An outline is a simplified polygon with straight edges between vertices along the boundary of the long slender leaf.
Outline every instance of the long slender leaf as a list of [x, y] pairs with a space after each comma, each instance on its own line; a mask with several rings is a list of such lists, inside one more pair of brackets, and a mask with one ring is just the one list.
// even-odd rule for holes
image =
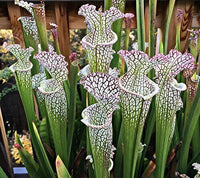
[[34, 123], [32, 123], [33, 128], [33, 132], [32, 136], [33, 138], [33, 142], [36, 154], [40, 164], [40, 166], [44, 175], [47, 177], [50, 177], [55, 178], [55, 175], [49, 161], [43, 146], [37, 129]]
[[[149, 46], [148, 53], [150, 57], [153, 57], [155, 54], [155, 27], [156, 12], [157, 4], [157, 0], [149, 0]], [[155, 71], [153, 69], [149, 72], [148, 76], [151, 80], [155, 75]], [[151, 111], [154, 112], [156, 111]]]
[[32, 75], [34, 75], [40, 72], [40, 68], [39, 63], [38, 61], [33, 59], [34, 54], [38, 53], [38, 47], [39, 41], [38, 36], [37, 29], [35, 21], [33, 17], [20, 17], [19, 20], [21, 23], [22, 28], [23, 30], [23, 34], [25, 46], [26, 48], [31, 47], [34, 49], [34, 53], [33, 51], [32, 54], [30, 58], [30, 60], [33, 64], [33, 67], [31, 71]]
[[111, 6], [112, 4], [112, 0], [104, 0], [104, 10], [108, 10]]
[[[112, 27], [113, 31], [117, 34], [118, 39], [116, 43], [113, 46], [113, 50], [114, 48], [115, 52], [117, 52], [120, 50], [121, 41], [121, 37], [122, 25], [123, 19], [120, 19], [115, 22], [114, 22]], [[118, 9], [123, 13], [124, 13], [126, 0], [121, 0], [123, 1], [117, 0], [113, 0], [112, 2], [112, 6], [116, 7]], [[111, 68], [117, 67], [118, 68], [119, 59], [119, 55], [116, 53], [113, 56], [113, 58], [111, 62]]]
[[16, 144], [14, 145], [18, 150], [20, 154], [20, 156], [22, 159], [23, 163], [25, 166], [30, 176], [34, 178], [38, 178], [43, 176], [41, 171], [40, 170], [39, 166], [34, 160], [32, 156], [33, 155], [31, 155], [24, 149], [20, 140], [16, 132], [15, 131], [15, 136]]
[[1, 167], [0, 168], [0, 177], [3, 178], [8, 178], [8, 177], [5, 173]]
[[171, 19], [172, 14], [173, 12], [175, 1], [176, 0], [170, 0], [169, 2], [168, 13], [166, 22], [164, 30], [163, 41], [164, 52], [165, 56], [167, 54], [168, 40], [168, 35], [169, 27]]
[[118, 139], [118, 141], [116, 153], [115, 159], [114, 170], [114, 176], [115, 178], [119, 178], [123, 177], [123, 151], [124, 153], [123, 146], [123, 124], [121, 124], [121, 127]]
[[156, 14], [157, 0], [149, 0], [149, 50], [148, 52], [150, 57], [153, 57], [155, 53], [155, 35], [154, 37], [155, 30], [154, 21], [155, 23]]
[[71, 177], [67, 169], [59, 156], [57, 156], [56, 161], [56, 167], [58, 178], [71, 178]]
[[69, 115], [68, 129], [68, 133], [67, 138], [68, 136], [68, 149], [67, 147], [68, 153], [68, 160], [67, 162], [69, 163], [70, 156], [72, 144], [74, 132], [74, 128], [76, 115], [76, 104], [77, 86], [77, 81], [78, 65], [78, 61], [75, 60], [71, 62], [70, 73], [70, 106]]
[[137, 24], [137, 28], [138, 44], [138, 50], [141, 51], [145, 51], [145, 32], [144, 17], [144, 0], [136, 0], [136, 12]]
[[37, 131], [36, 124], [38, 125], [39, 124], [34, 110], [33, 97], [31, 81], [31, 73], [30, 68], [31, 70], [32, 65], [28, 60], [28, 56], [29, 58], [31, 51], [32, 53], [32, 48], [29, 48], [25, 50], [23, 49], [18, 45], [12, 45], [8, 46], [9, 50], [18, 58], [18, 62], [12, 65], [11, 68], [15, 73], [15, 77], [20, 95], [24, 108], [27, 119], [28, 126], [33, 146], [40, 165], [44, 176], [53, 176], [54, 174], [47, 157]]
[[178, 169], [180, 173], [185, 173], [187, 169], [188, 156], [189, 150], [190, 145], [193, 134], [200, 115], [200, 85], [198, 85], [197, 92], [193, 103], [188, 117], [187, 122], [185, 125], [183, 133], [184, 133], [184, 136], [182, 138], [183, 143], [181, 148], [180, 151], [180, 157]]
[[41, 138], [43, 142], [50, 146], [51, 145], [50, 142], [51, 144], [50, 139], [50, 133], [51, 135], [50, 131], [50, 127], [47, 119], [45, 118], [44, 117], [40, 123], [39, 132]]
[[[66, 165], [67, 165], [68, 155], [66, 154], [67, 150], [67, 116], [67, 100], [63, 86], [63, 81], [67, 80], [68, 69], [67, 68], [68, 63], [65, 61], [65, 57], [63, 55], [59, 55], [55, 52], [50, 52], [42, 51], [42, 52], [36, 55], [35, 58], [39, 60], [46, 68], [49, 73], [51, 74], [52, 78], [47, 80], [42, 80], [44, 81], [40, 82], [40, 87], [38, 87], [38, 90], [45, 95], [45, 102], [49, 120], [51, 132], [52, 134], [55, 150], [57, 155], [60, 155], [65, 164]], [[53, 62], [52, 64], [52, 60], [53, 58]]]
[[42, 51], [49, 51], [47, 35], [46, 26], [46, 19], [45, 10], [45, 6], [42, 2], [42, 4], [34, 4], [31, 6], [33, 11], [35, 20], [36, 22], [39, 38], [39, 39], [41, 46]]
[[144, 159], [150, 143], [153, 131], [154, 131], [155, 125], [156, 116], [155, 109], [155, 98], [153, 98], [152, 101], [149, 112], [148, 112], [146, 124], [147, 127], [145, 131], [144, 139], [144, 143], [146, 146], [145, 145], [144, 149], [142, 153], [142, 156], [140, 160], [139, 172], [141, 172], [144, 161]]

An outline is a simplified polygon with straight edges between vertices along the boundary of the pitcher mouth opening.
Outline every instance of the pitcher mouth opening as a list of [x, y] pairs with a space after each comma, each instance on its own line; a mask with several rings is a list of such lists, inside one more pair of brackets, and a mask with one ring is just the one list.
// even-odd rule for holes
[[13, 72], [17, 71], [24, 72], [29, 71], [33, 68], [33, 64], [29, 61], [28, 62], [30, 65], [31, 66], [24, 69], [20, 69], [15, 67], [15, 64], [14, 64], [8, 68]]
[[89, 42], [87, 42], [87, 36], [85, 36], [82, 40], [83, 45], [87, 45], [92, 48], [94, 49], [98, 46], [106, 46], [113, 45], [118, 39], [117, 35], [115, 34], [117, 33], [112, 32], [113, 36], [113, 40], [109, 41], [111, 42], [103, 43], [99, 43], [94, 45]]
[[141, 97], [145, 100], [149, 100], [150, 99], [158, 93], [159, 93], [160, 89], [158, 86], [159, 85], [155, 83], [149, 79], [149, 81], [154, 88], [154, 90], [150, 92], [148, 93], [150, 94], [144, 95], [140, 94], [133, 91], [128, 90], [125, 88], [126, 87], [122, 85], [122, 80], [124, 76], [121, 76], [119, 79], [119, 87], [124, 91], [127, 93]]
[[110, 125], [112, 121], [112, 114], [108, 115], [106, 123], [101, 125], [95, 125], [90, 123], [90, 119], [87, 114], [88, 113], [83, 112], [91, 108], [92, 106], [93, 105], [90, 106], [83, 111], [82, 114], [83, 119], [80, 121], [82, 122], [87, 126], [94, 129], [101, 129]]
[[42, 4], [32, 4], [31, 7], [35, 9], [44, 8], [44, 4], [40, 3]]
[[[57, 83], [55, 79], [51, 78], [53, 79], [44, 80], [39, 84], [44, 83], [44, 85], [45, 86], [42, 86], [38, 87], [38, 89], [41, 93], [46, 94], [50, 94], [58, 92], [61, 88], [61, 85], [57, 85]], [[56, 83], [54, 83], [55, 88], [53, 88], [53, 89], [48, 91], [45, 89], [47, 86], [45, 84], [49, 82], [53, 82], [52, 81], [54, 82], [55, 80]]]
[[35, 21], [33, 17], [27, 16], [21, 16], [23, 17], [19, 17], [18, 20], [18, 21], [22, 21], [22, 22], [26, 20], [30, 22], [35, 23]]

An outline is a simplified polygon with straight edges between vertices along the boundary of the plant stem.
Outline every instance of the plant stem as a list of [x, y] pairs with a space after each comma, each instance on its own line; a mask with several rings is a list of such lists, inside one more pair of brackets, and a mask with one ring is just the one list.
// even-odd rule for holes
[[122, 122], [121, 111], [120, 109], [119, 109], [115, 111], [113, 117], [113, 123], [112, 121], [113, 125], [113, 145], [117, 145], [120, 133], [121, 123]]
[[[160, 122], [161, 118], [158, 118], [156, 121], [156, 177], [163, 178], [164, 176], [165, 168], [168, 154], [169, 146], [171, 142], [171, 140], [169, 140], [171, 133], [171, 129], [172, 125], [171, 121], [161, 121]], [[159, 109], [158, 111], [155, 113], [159, 113]], [[156, 109], [158, 108], [157, 106]], [[163, 118], [164, 120], [164, 115]], [[165, 132], [162, 131], [164, 130]], [[162, 122], [164, 123], [161, 123]]]
[[70, 87], [69, 80], [66, 80], [63, 82], [63, 86], [64, 88], [67, 101], [67, 105], [70, 106]]
[[[193, 155], [197, 155], [200, 151], [199, 136], [200, 138], [200, 123], [199, 122], [200, 118], [197, 122], [197, 124], [195, 128], [194, 133], [192, 137], [192, 147]], [[200, 157], [198, 155], [197, 160], [198, 163], [200, 161]]]
[[52, 135], [55, 149], [56, 153], [56, 155], [59, 155], [62, 159], [66, 166], [67, 166], [68, 156], [66, 153], [67, 147], [67, 138], [66, 133], [67, 123], [64, 121], [65, 122], [55, 121], [56, 118], [51, 118], [53, 117], [49, 116], [49, 121]]
[[[180, 20], [178, 19], [176, 30], [176, 44], [175, 49], [176, 49], [181, 52], [181, 47], [180, 42], [181, 40], [180, 39], [181, 25], [182, 20]], [[179, 73], [177, 77], [177, 81], [181, 83], [181, 82], [185, 83], [185, 80], [182, 74], [183, 73]], [[181, 113], [178, 115], [182, 115], [182, 111], [181, 110], [177, 112]], [[183, 93], [182, 95], [182, 99], [184, 97]], [[182, 119], [181, 117], [180, 119]]]
[[58, 55], [61, 54], [60, 47], [59, 48], [58, 34], [57, 29], [57, 25], [54, 25], [54, 28], [51, 29], [52, 34], [54, 41], [54, 47]]
[[36, 22], [38, 33], [41, 46], [42, 51], [49, 51], [48, 42], [46, 27], [46, 23], [45, 10], [44, 4], [33, 4], [32, 7], [34, 15], [35, 20]]
[[73, 61], [71, 62], [70, 71], [70, 103], [68, 119], [68, 136], [67, 134], [68, 140], [68, 162], [67, 160], [68, 164], [69, 164], [71, 149], [73, 138], [74, 131], [74, 127], [76, 115], [76, 104], [77, 86], [77, 80], [78, 66], [77, 61]]
[[176, 32], [176, 44], [175, 49], [178, 49], [176, 50], [181, 51], [180, 46], [180, 36], [181, 24], [182, 23], [178, 22]]
[[58, 39], [54, 39], [54, 41], [55, 49], [58, 55], [61, 54], [61, 53], [59, 45]]
[[167, 54], [168, 40], [168, 35], [169, 27], [171, 19], [172, 14], [173, 12], [175, 1], [176, 0], [170, 0], [169, 3], [168, 13], [166, 22], [164, 30], [163, 41], [164, 52], [165, 56]]
[[138, 44], [138, 50], [141, 51], [145, 51], [145, 32], [144, 17], [144, 0], [136, 0], [136, 12], [137, 24], [137, 28]]
[[33, 131], [31, 135], [31, 139], [34, 141], [32, 142], [38, 159], [43, 173], [45, 176], [46, 177], [50, 177], [55, 178], [55, 175], [49, 161], [46, 153], [42, 143], [37, 129], [33, 121], [32, 126], [32, 131]]
[[[155, 24], [156, 14], [157, 0], [149, 0], [149, 46], [148, 53], [150, 57], [153, 57], [155, 54], [155, 34], [154, 36], [155, 31], [154, 22]], [[153, 68], [149, 73], [148, 76], [151, 80], [155, 76], [155, 72]]]
[[[38, 45], [39, 43], [38, 38], [37, 40], [35, 36], [38, 33], [35, 32], [34, 32], [34, 28], [32, 31], [31, 27], [35, 25], [35, 22], [33, 18], [31, 17], [21, 17], [19, 20], [21, 24], [23, 31], [23, 35], [25, 46], [26, 48], [31, 47], [34, 49], [34, 53], [33, 51], [32, 54], [30, 58], [31, 63], [32, 61], [33, 67], [31, 70], [32, 75], [34, 75], [40, 72], [40, 70], [39, 61], [34, 59], [33, 58], [34, 54], [37, 54], [38, 52]], [[29, 30], [26, 29], [28, 28]], [[33, 34], [35, 33], [36, 33], [36, 34]]]
[[123, 144], [124, 146], [123, 141], [123, 124], [122, 122], [120, 132], [119, 134], [117, 147], [115, 159], [114, 170], [114, 176], [115, 178], [119, 178], [123, 177], [123, 154], [124, 152], [123, 147], [124, 149]]
[[[92, 153], [90, 141], [89, 133], [89, 129], [90, 128], [86, 127], [86, 143], [87, 155], [92, 155]], [[89, 174], [89, 178], [91, 178], [95, 177], [95, 172], [93, 168], [91, 163], [89, 163], [89, 167], [88, 170]]]
[[137, 174], [136, 170], [138, 163], [138, 159], [141, 159], [141, 153], [139, 153], [139, 151], [140, 143], [143, 131], [144, 123], [142, 119], [140, 119], [138, 129], [137, 127], [137, 132], [135, 144], [134, 156], [132, 168], [132, 177], [134, 177], [137, 175], [136, 172]]
[[151, 140], [151, 137], [155, 127], [155, 118], [156, 120], [155, 116], [156, 118], [155, 107], [155, 98], [153, 98], [152, 101], [149, 112], [148, 113], [146, 123], [147, 127], [145, 133], [144, 139], [144, 143], [146, 146], [145, 145], [144, 149], [142, 153], [142, 156], [140, 161], [139, 172], [142, 170], [143, 161], [145, 157], [149, 144]]
[[112, 4], [112, 0], [104, 0], [104, 10], [109, 10]]
[[128, 27], [126, 27], [125, 32], [125, 50], [128, 50], [129, 44], [129, 38], [130, 30], [132, 30]]
[[198, 85], [198, 86], [195, 98], [193, 103], [188, 117], [183, 131], [184, 135], [184, 136], [182, 139], [183, 143], [181, 148], [180, 151], [180, 156], [181, 154], [179, 161], [178, 169], [180, 173], [185, 173], [187, 170], [187, 165], [189, 149], [191, 141], [194, 131], [195, 128], [199, 118], [200, 114], [200, 85]]
[[[140, 110], [138, 115], [136, 116], [135, 117], [133, 122], [132, 119], [132, 115], [131, 115], [127, 117], [127, 113], [125, 113], [129, 111], [123, 111], [126, 109], [128, 110], [128, 108], [123, 108], [122, 110], [123, 126], [123, 133], [124, 151], [124, 155], [123, 162], [124, 160], [123, 171], [123, 177], [126, 178], [133, 177], [135, 176], [135, 172], [138, 155], [138, 151], [142, 133], [143, 130], [144, 120], [141, 115], [142, 115], [142, 110], [144, 102], [141, 98], [140, 101], [139, 106], [136, 107]], [[121, 98], [122, 102], [122, 105], [124, 105], [123, 101], [124, 102], [128, 103], [127, 98]], [[136, 109], [135, 107], [133, 110]]]
[[[113, 50], [114, 48], [115, 52], [118, 52], [121, 48], [120, 49], [121, 41], [121, 35], [122, 25], [123, 19], [121, 19], [117, 20], [116, 22], [114, 22], [112, 27], [113, 31], [117, 34], [118, 39], [116, 43], [113, 46]], [[118, 68], [119, 59], [119, 55], [115, 53], [114, 55], [113, 53], [113, 58], [110, 65], [112, 69], [113, 68], [116, 67]], [[118, 8], [123, 14], [125, 9], [125, 4], [126, 0], [124, 0], [115, 8]]]
[[149, 0], [149, 14], [150, 12], [149, 17], [149, 49], [148, 53], [149, 51], [149, 56], [152, 57], [155, 55], [155, 35], [154, 37], [155, 29], [154, 24], [156, 16], [156, 10], [157, 4], [157, 0]]
[[[131, 29], [127, 26], [125, 30], [125, 50], [128, 50], [129, 44], [129, 37], [130, 31]], [[122, 75], [123, 73], [124, 75], [126, 68], [126, 66], [124, 58], [122, 56], [121, 61], [122, 59], [121, 64]]]
[[[86, 147], [87, 155], [92, 155], [92, 151], [90, 141], [89, 133], [89, 129], [90, 128], [86, 127]], [[93, 104], [97, 102], [95, 101], [94, 97], [92, 97], [90, 93], [86, 93], [86, 101], [85, 99], [86, 103], [86, 107], [88, 107], [88, 106]], [[90, 178], [96, 177], [95, 176], [95, 170], [93, 168], [91, 163], [89, 163], [88, 171], [89, 177]]]
[[[35, 151], [41, 167], [43, 174], [47, 176], [53, 176], [54, 178], [54, 173], [52, 174], [53, 171], [51, 167], [48, 159], [43, 147], [42, 146], [38, 144], [38, 139], [36, 135], [32, 124], [35, 123], [37, 124], [37, 119], [35, 114], [33, 101], [32, 92], [31, 82], [30, 80], [26, 80], [26, 85], [30, 85], [27, 88], [22, 85], [25, 79], [20, 76], [20, 72], [16, 71], [15, 74], [15, 76], [18, 88], [20, 95], [24, 108], [27, 119], [28, 126], [31, 138], [33, 145]], [[22, 81], [20, 80], [21, 78], [22, 80]], [[36, 130], [36, 127], [35, 128]]]
[[[38, 32], [40, 44], [41, 46], [41, 50], [44, 51], [49, 51], [48, 40], [47, 36], [46, 23], [45, 9], [44, 4], [33, 4], [32, 7], [33, 11], [36, 24]], [[51, 78], [51, 76], [45, 68], [45, 71], [47, 79]]]
[[179, 131], [177, 119], [176, 117], [175, 129], [174, 130], [174, 135], [172, 139], [172, 147], [174, 147], [179, 143], [180, 139]]
[[143, 173], [141, 178], [150, 178], [151, 177], [154, 170], [155, 170], [156, 166], [155, 162], [154, 162], [151, 160]]
[[[22, 101], [25, 112], [26, 115], [29, 128], [32, 127], [32, 122], [37, 123], [37, 118], [34, 109], [33, 95], [31, 82], [31, 78], [30, 73], [28, 73], [25, 75], [23, 75], [21, 71], [16, 71], [15, 73], [15, 77], [18, 88], [19, 93]], [[24, 81], [26, 81], [26, 85], [27, 87], [24, 86]]]

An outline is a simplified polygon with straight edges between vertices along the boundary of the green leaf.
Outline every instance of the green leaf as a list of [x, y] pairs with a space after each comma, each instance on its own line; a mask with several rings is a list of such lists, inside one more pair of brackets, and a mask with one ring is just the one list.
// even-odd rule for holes
[[40, 174], [42, 174], [39, 168], [39, 166], [34, 160], [31, 154], [26, 151], [23, 147], [19, 138], [16, 132], [15, 133], [15, 139], [17, 143], [14, 144], [14, 146], [18, 149], [20, 156], [21, 157], [26, 168], [30, 176], [34, 178], [37, 178], [43, 176]]
[[31, 5], [34, 16], [36, 22], [39, 38], [41, 46], [42, 51], [49, 51], [48, 42], [46, 26], [46, 22], [45, 9], [45, 5], [43, 4], [33, 4]]
[[163, 50], [165, 51], [163, 51], [166, 56], [167, 53], [168, 41], [168, 37], [169, 33], [168, 35], [169, 27], [170, 23], [174, 7], [175, 1], [176, 0], [170, 0], [169, 3], [168, 12], [166, 23], [164, 28], [163, 41]]
[[71, 178], [71, 177], [62, 160], [61, 160], [59, 156], [57, 156], [56, 161], [56, 169], [58, 177], [59, 178]]
[[27, 119], [30, 134], [33, 146], [42, 171], [44, 176], [47, 177], [55, 177], [47, 156], [43, 146], [40, 139], [36, 126], [34, 125], [38, 123], [38, 121], [35, 112], [34, 104], [33, 102], [31, 78], [31, 73], [30, 69], [32, 68], [32, 64], [29, 60], [29, 56], [30, 57], [33, 50], [31, 47], [27, 49], [26, 50], [22, 49], [20, 45], [9, 45], [7, 48], [10, 52], [14, 54], [18, 59], [17, 63], [13, 64], [11, 68], [15, 73], [15, 77], [24, 108]]
[[55, 178], [55, 175], [49, 161], [46, 153], [43, 146], [37, 129], [34, 123], [32, 123], [33, 129], [33, 133], [35, 134], [32, 134], [34, 138], [32, 138], [33, 142], [34, 142], [34, 146], [37, 157], [40, 163], [41, 168], [45, 176], [46, 177], [50, 177]]
[[144, 17], [144, 0], [136, 0], [136, 12], [137, 24], [137, 28], [138, 44], [138, 50], [145, 51], [145, 32]]
[[77, 86], [77, 81], [78, 65], [77, 61], [73, 61], [71, 62], [70, 71], [70, 102], [68, 118], [68, 139], [67, 137], [68, 143], [68, 165], [69, 163], [70, 156], [72, 144], [74, 132], [74, 128], [76, 116], [76, 104]]
[[[120, 50], [121, 40], [121, 35], [122, 27], [123, 19], [118, 19], [117, 21], [113, 23], [112, 28], [113, 30], [117, 35], [118, 40], [117, 41], [113, 46], [113, 50], [116, 52], [118, 52]], [[126, 0], [112, 0], [112, 6], [118, 9], [123, 13], [124, 13]], [[110, 65], [112, 69], [113, 68], [116, 67], [118, 68], [119, 59], [119, 55], [115, 53], [114, 55], [113, 53], [113, 58]]]
[[36, 97], [36, 99], [38, 106], [39, 112], [41, 116], [41, 118], [48, 118], [45, 104], [45, 95], [38, 90], [39, 85], [40, 87], [40, 82], [46, 79], [46, 77], [45, 73], [39, 73], [35, 75], [34, 75], [31, 80], [32, 82], [32, 88], [34, 89], [34, 93]]
[[17, 132], [16, 130], [14, 134], [15, 136], [15, 143], [18, 143], [22, 148], [23, 146], [17, 134]]
[[36, 74], [40, 72], [40, 68], [39, 63], [37, 60], [33, 59], [34, 54], [38, 53], [38, 46], [39, 42], [37, 29], [35, 21], [33, 17], [21, 17], [18, 19], [20, 22], [23, 30], [23, 34], [25, 46], [26, 48], [31, 47], [34, 49], [34, 53], [33, 51], [32, 54], [30, 58], [31, 63], [32, 61], [33, 67], [31, 71], [32, 71], [32, 75]]
[[8, 177], [5, 173], [1, 167], [0, 168], [0, 177], [3, 178], [8, 178]]
[[46, 118], [43, 118], [41, 122], [40, 123], [39, 131], [40, 135], [41, 138], [43, 142], [44, 142], [48, 145], [50, 145], [50, 134], [49, 129], [48, 122]]
[[153, 57], [155, 53], [155, 38], [154, 34], [155, 32], [155, 28], [154, 21], [156, 17], [156, 10], [157, 4], [157, 0], [149, 0], [149, 50], [148, 52], [150, 57]]
[[187, 165], [188, 157], [189, 150], [192, 137], [197, 123], [200, 115], [200, 85], [198, 85], [198, 86], [195, 98], [193, 103], [188, 117], [187, 120], [186, 124], [184, 126], [184, 131], [183, 129], [184, 136], [182, 136], [183, 142], [182, 146], [180, 150], [180, 154], [181, 156], [179, 162], [179, 169], [178, 169], [180, 173], [184, 172], [185, 173], [187, 169]]

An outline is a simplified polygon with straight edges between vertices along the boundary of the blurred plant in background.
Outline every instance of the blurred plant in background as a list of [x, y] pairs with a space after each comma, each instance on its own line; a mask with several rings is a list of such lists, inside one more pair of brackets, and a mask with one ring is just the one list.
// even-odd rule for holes
[[1, 71], [4, 67], [12, 65], [15, 61], [16, 62], [15, 56], [14, 58], [13, 55], [10, 54], [9, 51], [8, 51], [2, 46], [5, 41], [7, 44], [11, 44], [13, 43], [13, 39], [12, 30], [0, 30], [0, 69]]
[[[9, 51], [4, 48], [6, 47], [3, 47], [3, 43], [6, 42], [7, 44], [11, 44], [13, 43], [13, 39], [12, 30], [0, 30], [0, 85], [1, 83], [0, 90], [0, 101], [1, 99], [1, 98], [10, 92], [18, 90], [16, 84], [12, 82], [13, 74], [8, 67], [14, 63], [15, 61], [16, 63], [16, 58], [12, 55], [11, 55]], [[10, 83], [9, 81], [10, 79]]]
[[87, 66], [86, 58], [87, 60], [87, 55], [86, 50], [82, 49], [81, 44], [82, 44], [81, 42], [82, 38], [86, 35], [86, 30], [84, 29], [70, 29], [70, 36], [71, 50], [72, 52], [76, 52], [77, 56], [78, 60], [79, 58], [79, 62], [80, 68], [83, 68], [86, 64]]
[[[28, 133], [29, 132], [26, 132], [22, 135], [19, 134], [19, 138], [24, 148], [29, 154], [33, 156], [32, 143], [31, 145], [30, 136]], [[14, 159], [16, 164], [23, 164], [23, 161], [21, 157], [17, 148], [13, 145], [11, 149], [9, 150], [11, 150], [11, 154], [13, 158]], [[13, 139], [14, 141], [14, 136]]]

